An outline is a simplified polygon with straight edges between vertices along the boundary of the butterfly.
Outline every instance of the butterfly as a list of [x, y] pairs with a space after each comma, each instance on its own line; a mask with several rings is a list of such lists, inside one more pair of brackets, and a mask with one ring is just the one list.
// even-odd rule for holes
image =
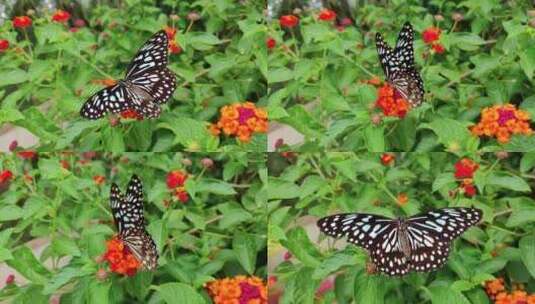
[[404, 275], [411, 271], [423, 272], [432, 271], [444, 265], [450, 252], [450, 245], [452, 241], [466, 230], [480, 221], [482, 216], [482, 210], [475, 208], [454, 207], [438, 209], [406, 218], [391, 219], [380, 215], [357, 213], [338, 214], [322, 218], [316, 223], [320, 230], [330, 236], [337, 237], [347, 237], [348, 241], [366, 249], [369, 253], [372, 261], [377, 270], [391, 276], [399, 276]]
[[384, 40], [380, 33], [376, 33], [376, 46], [379, 58], [388, 83], [396, 89], [401, 95], [405, 99], [414, 107], [419, 106], [423, 101], [424, 93], [423, 82], [420, 75], [416, 70], [414, 66], [414, 52], [413, 47], [414, 31], [410, 23], [406, 22], [403, 27], [398, 36], [395, 48], [393, 50]]
[[159, 105], [165, 103], [173, 93], [176, 88], [176, 81], [175, 74], [167, 68], [168, 58], [168, 38], [165, 31], [161, 30], [153, 35], [140, 49], [128, 66], [125, 78], [113, 85], [105, 88], [99, 91], [93, 95], [85, 102], [80, 111], [81, 116], [88, 119], [99, 119], [109, 112], [114, 113], [119, 113], [129, 109], [133, 109], [139, 114], [147, 118], [157, 118], [160, 114], [161, 110]]
[[153, 270], [157, 267], [158, 254], [155, 242], [145, 229], [145, 219], [143, 213], [143, 204], [144, 198], [142, 184], [139, 178], [135, 175], [133, 175], [127, 187], [126, 195], [122, 194], [118, 186], [114, 182], [111, 186], [110, 195], [110, 204], [116, 227], [119, 233], [119, 238], [130, 250], [134, 256], [141, 264], [144, 269]]

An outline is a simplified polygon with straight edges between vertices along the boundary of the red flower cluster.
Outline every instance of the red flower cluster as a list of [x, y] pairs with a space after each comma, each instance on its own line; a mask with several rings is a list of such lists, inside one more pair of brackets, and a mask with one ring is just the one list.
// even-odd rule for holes
[[53, 16], [52, 15], [52, 19], [53, 21], [62, 23], [67, 22], [70, 18], [71, 16], [69, 12], [62, 10], [57, 10]]
[[509, 142], [511, 135], [515, 134], [532, 135], [533, 131], [530, 126], [530, 114], [524, 111], [516, 109], [515, 105], [509, 104], [497, 105], [485, 108], [481, 112], [481, 118], [479, 123], [471, 127], [472, 134], [479, 136], [487, 136], [496, 137], [499, 143], [503, 144]]
[[12, 23], [15, 28], [24, 28], [28, 27], [32, 25], [32, 20], [27, 16], [17, 16], [13, 18]]
[[20, 157], [20, 158], [25, 159], [31, 160], [35, 158], [37, 155], [38, 154], [34, 151], [21, 151], [16, 154]]
[[276, 45], [276, 40], [274, 38], [270, 37], [266, 39], [266, 47], [269, 49], [273, 49]]
[[0, 174], [0, 185], [3, 185], [9, 183], [9, 182], [13, 176], [13, 173], [9, 170], [3, 170]]
[[97, 176], [93, 176], [93, 179], [96, 185], [102, 185], [105, 181], [105, 177], [101, 175], [95, 175]]
[[133, 109], [128, 109], [120, 113], [121, 118], [126, 119], [130, 119], [143, 120], [143, 116]]
[[378, 88], [378, 97], [375, 104], [379, 108], [380, 108], [385, 116], [394, 116], [402, 118], [406, 115], [410, 108], [410, 104], [401, 95], [401, 94], [387, 83], [386, 82], [383, 86]]
[[182, 50], [180, 46], [175, 40], [175, 36], [177, 32], [177, 29], [175, 28], [166, 26], [164, 29], [168, 37], [169, 42], [168, 47], [169, 51], [173, 54], [177, 54], [181, 52]]
[[395, 155], [390, 153], [383, 153], [381, 156], [381, 161], [383, 165], [388, 166], [392, 164], [395, 160]]
[[233, 278], [225, 278], [212, 281], [207, 283], [205, 286], [214, 304], [267, 304], [267, 287], [261, 279], [257, 277], [237, 276]]
[[296, 26], [299, 22], [299, 18], [293, 15], [284, 15], [279, 18], [279, 22], [281, 27], [292, 28]]
[[524, 291], [522, 286], [518, 289], [508, 293], [504, 285], [504, 278], [498, 278], [493, 280], [487, 281], [485, 283], [485, 290], [490, 299], [496, 304], [535, 304], [535, 294], [531, 294], [529, 295]]
[[434, 27], [429, 27], [422, 33], [422, 37], [425, 43], [431, 46], [434, 52], [440, 54], [444, 52], [445, 50], [444, 46], [437, 41], [441, 38], [440, 37], [441, 32], [440, 28]]
[[107, 251], [103, 254], [103, 259], [109, 263], [111, 271], [119, 274], [124, 275], [132, 276], [136, 274], [137, 270], [141, 267], [140, 263], [130, 251], [128, 247], [118, 238], [113, 238], [107, 242]]
[[318, 18], [319, 20], [326, 21], [332, 21], [336, 19], [336, 13], [333, 11], [329, 9], [324, 9], [319, 13]]
[[189, 200], [189, 196], [187, 192], [184, 187], [184, 185], [188, 177], [187, 173], [179, 170], [174, 170], [169, 172], [166, 179], [167, 187], [173, 190], [175, 197], [179, 200], [184, 203]]
[[0, 39], [0, 52], [2, 52], [8, 49], [9, 47], [9, 41], [5, 39]]
[[477, 191], [473, 183], [473, 177], [474, 173], [478, 170], [479, 166], [476, 162], [468, 158], [463, 158], [455, 163], [454, 168], [455, 166], [455, 171], [454, 175], [456, 179], [461, 180], [459, 187], [462, 193], [463, 192], [466, 197], [472, 197], [476, 195]]

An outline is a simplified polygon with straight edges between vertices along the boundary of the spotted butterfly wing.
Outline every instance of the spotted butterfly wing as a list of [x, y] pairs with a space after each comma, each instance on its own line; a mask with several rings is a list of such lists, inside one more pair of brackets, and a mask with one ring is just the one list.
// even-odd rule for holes
[[168, 58], [168, 41], [167, 34], [162, 30], [153, 35], [140, 49], [128, 66], [125, 78], [113, 86], [103, 89], [92, 96], [85, 102], [80, 111], [80, 115], [85, 118], [92, 119], [99, 119], [109, 112], [114, 113], [118, 113], [131, 108], [144, 117], [149, 118], [158, 118], [161, 112], [160, 105], [166, 102], [171, 96], [176, 88], [176, 81], [175, 74], [167, 68]]
[[135, 175], [133, 175], [127, 187], [126, 196], [121, 192], [116, 184], [112, 184], [110, 192], [110, 204], [115, 223], [119, 233], [120, 240], [129, 248], [132, 253], [145, 269], [152, 270], [157, 267], [158, 254], [156, 246], [152, 238], [145, 229], [145, 219], [143, 213], [143, 204], [144, 198], [142, 185], [140, 179]]
[[482, 214], [481, 210], [474, 208], [462, 208], [447, 208], [435, 210], [405, 219], [390, 219], [379, 215], [351, 213], [333, 215], [318, 220], [318, 226], [322, 232], [334, 237], [347, 237], [348, 241], [364, 248], [368, 251], [375, 268], [388, 275], [395, 276], [404, 275], [411, 271], [419, 271], [423, 272], [435, 270], [445, 263], [449, 254], [451, 241], [480, 220]]
[[412, 106], [419, 106], [423, 101], [424, 89], [421, 77], [414, 67], [414, 52], [413, 47], [414, 31], [410, 23], [406, 22], [398, 36], [395, 49], [392, 49], [384, 40], [380, 33], [376, 33], [376, 46], [381, 65], [387, 80]]

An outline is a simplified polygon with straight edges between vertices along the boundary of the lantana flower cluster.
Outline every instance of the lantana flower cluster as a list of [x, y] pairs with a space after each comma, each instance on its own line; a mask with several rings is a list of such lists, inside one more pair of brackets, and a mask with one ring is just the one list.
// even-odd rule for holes
[[184, 185], [188, 177], [188, 174], [180, 170], [174, 170], [169, 172], [166, 179], [166, 183], [168, 188], [172, 190], [175, 197], [179, 200], [184, 203], [189, 200], [189, 196], [187, 192], [184, 187]]
[[434, 27], [428, 27], [422, 34], [422, 38], [425, 44], [430, 45], [433, 51], [438, 54], [442, 54], [445, 50], [444, 46], [439, 42], [438, 41], [440, 38], [441, 32], [440, 28]]
[[216, 304], [267, 304], [267, 288], [263, 281], [257, 277], [236, 276], [232, 278], [225, 278], [212, 281], [207, 283], [205, 286], [212, 300]]
[[406, 115], [410, 108], [410, 105], [406, 99], [404, 99], [398, 91], [387, 83], [386, 82], [383, 86], [378, 88], [378, 97], [375, 103], [376, 107], [380, 108], [385, 116], [392, 116], [402, 118]]
[[530, 116], [527, 112], [517, 109], [513, 104], [506, 104], [504, 105], [495, 105], [491, 107], [487, 107], [482, 110], [480, 122], [471, 127], [471, 132], [477, 136], [482, 136], [495, 137], [501, 145], [509, 142], [511, 136], [515, 134], [527, 135], [531, 135], [533, 131], [530, 126]]
[[503, 278], [495, 278], [497, 279], [486, 281], [485, 284], [485, 290], [487, 294], [494, 304], [535, 304], [535, 294], [529, 294], [525, 291], [524, 291], [522, 285], [518, 288], [510, 293], [506, 291]]
[[172, 27], [165, 27], [164, 29], [167, 35], [169, 41], [168, 46], [169, 52], [172, 54], [177, 54], [181, 53], [182, 49], [175, 39], [175, 36], [177, 32], [177, 29]]
[[141, 266], [140, 262], [136, 259], [127, 246], [119, 239], [115, 237], [107, 242], [107, 250], [102, 257], [104, 261], [108, 262], [111, 271], [122, 275], [126, 275], [131, 276], [135, 275]]
[[222, 132], [226, 135], [237, 137], [241, 142], [249, 142], [253, 133], [266, 133], [268, 128], [267, 113], [264, 109], [257, 108], [255, 104], [251, 102], [246, 102], [244, 103], [236, 103], [222, 107], [220, 110], [220, 118], [218, 122], [210, 126], [210, 130], [212, 134], [217, 136]]
[[459, 190], [467, 197], [472, 197], [476, 195], [477, 191], [473, 183], [473, 179], [474, 173], [479, 169], [479, 164], [468, 158], [463, 158], [455, 163], [454, 168], [455, 166], [455, 171], [454, 175], [456, 179], [460, 182], [459, 186]]

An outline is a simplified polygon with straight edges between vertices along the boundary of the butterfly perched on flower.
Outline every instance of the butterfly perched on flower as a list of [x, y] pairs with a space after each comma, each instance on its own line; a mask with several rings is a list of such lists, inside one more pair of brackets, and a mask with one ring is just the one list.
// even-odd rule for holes
[[424, 93], [423, 82], [420, 75], [416, 70], [414, 64], [414, 52], [413, 47], [414, 31], [410, 23], [406, 22], [403, 27], [398, 36], [395, 48], [393, 49], [386, 43], [380, 33], [376, 33], [376, 46], [381, 65], [386, 77], [387, 82], [397, 90], [401, 96], [405, 99], [414, 107], [421, 105], [423, 101]]
[[128, 110], [133, 109], [142, 116], [148, 118], [155, 118], [159, 116], [161, 111], [160, 105], [166, 102], [173, 93], [176, 88], [176, 81], [175, 74], [167, 68], [168, 58], [168, 37], [165, 31], [161, 30], [155, 34], [142, 46], [129, 65], [124, 79], [120, 80], [115, 84], [99, 91], [93, 95], [85, 102], [80, 111], [81, 116], [88, 119], [99, 119], [109, 112], [114, 113], [118, 113]]
[[144, 269], [153, 270], [157, 267], [158, 254], [155, 242], [145, 229], [145, 220], [143, 212], [143, 203], [144, 199], [142, 183], [136, 175], [133, 175], [127, 187], [126, 195], [123, 194], [115, 183], [111, 184], [110, 197], [110, 204], [115, 223], [119, 234], [119, 239], [125, 244], [135, 257], [141, 264]]
[[330, 236], [337, 237], [347, 237], [348, 241], [366, 249], [369, 253], [372, 261], [377, 270], [391, 276], [399, 276], [404, 275], [411, 271], [423, 272], [432, 271], [444, 265], [449, 254], [451, 242], [466, 230], [480, 221], [482, 216], [482, 210], [475, 208], [454, 207], [438, 209], [406, 218], [391, 219], [380, 215], [357, 213], [338, 214], [322, 218], [316, 223], [320, 230]]

